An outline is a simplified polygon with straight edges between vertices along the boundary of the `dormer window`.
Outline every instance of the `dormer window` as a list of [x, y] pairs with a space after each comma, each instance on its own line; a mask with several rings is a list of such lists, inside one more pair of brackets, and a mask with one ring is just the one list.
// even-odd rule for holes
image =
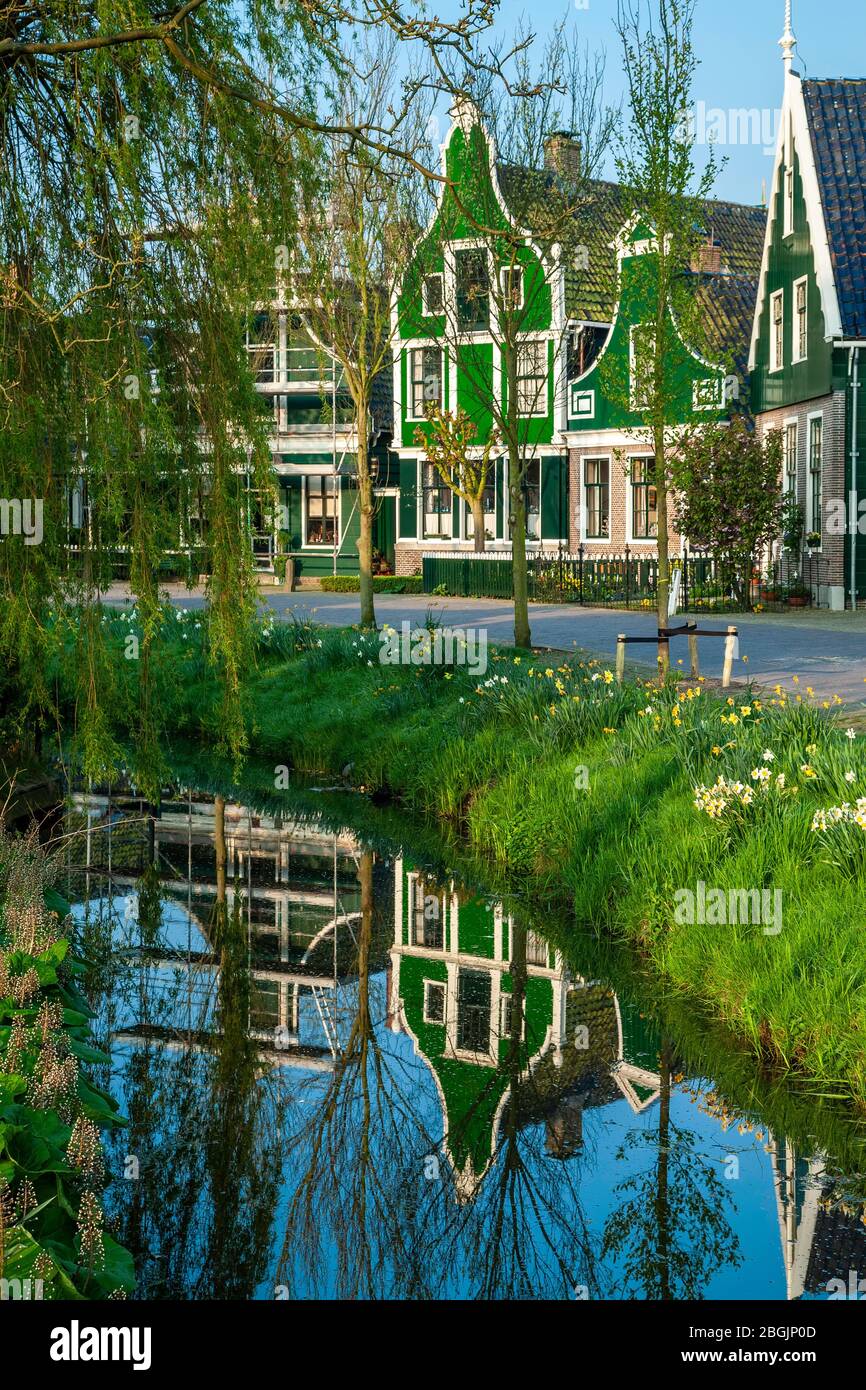
[[423, 303], [423, 313], [427, 316], [434, 316], [442, 314], [444, 309], [443, 274], [439, 273], [434, 273], [424, 276], [422, 297]]
[[803, 277], [794, 283], [794, 322], [793, 327], [794, 337], [792, 358], [795, 362], [805, 360], [808, 355], [807, 288], [807, 278]]
[[784, 364], [784, 292], [780, 290], [771, 295], [770, 304], [771, 312], [770, 363], [770, 371], [780, 371]]

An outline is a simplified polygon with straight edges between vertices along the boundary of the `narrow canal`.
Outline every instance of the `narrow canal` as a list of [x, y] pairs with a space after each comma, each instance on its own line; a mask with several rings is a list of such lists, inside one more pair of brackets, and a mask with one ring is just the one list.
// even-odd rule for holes
[[584, 934], [484, 894], [473, 875], [424, 851], [358, 799], [328, 797], [326, 816], [271, 797], [265, 810], [206, 792], [175, 789], [155, 820], [130, 791], [73, 793], [66, 816], [63, 882], [91, 970], [88, 985], [96, 1037], [113, 1059], [98, 1078], [112, 1089], [129, 1124], [108, 1141], [112, 1181], [105, 1195], [110, 1226], [135, 1257], [139, 1298], [773, 1298], [832, 1297], [866, 1261], [861, 1132], [827, 1102], [756, 1074], [755, 1065]]

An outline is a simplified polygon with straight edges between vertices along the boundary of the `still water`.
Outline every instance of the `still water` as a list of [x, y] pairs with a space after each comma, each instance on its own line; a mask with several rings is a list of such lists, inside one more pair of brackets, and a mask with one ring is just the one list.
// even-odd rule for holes
[[621, 969], [601, 963], [597, 942], [491, 897], [389, 829], [371, 836], [369, 809], [359, 830], [350, 799], [324, 817], [290, 803], [259, 809], [207, 793], [175, 790], [154, 819], [142, 802], [116, 791], [70, 798], [64, 885], [90, 962], [94, 1031], [112, 1058], [108, 1083], [129, 1123], [109, 1144], [113, 1181], [106, 1195], [110, 1225], [135, 1256], [139, 1298], [772, 1298], [829, 1297], [866, 1266], [861, 1133], [829, 1107], [756, 1075], [753, 1064]]

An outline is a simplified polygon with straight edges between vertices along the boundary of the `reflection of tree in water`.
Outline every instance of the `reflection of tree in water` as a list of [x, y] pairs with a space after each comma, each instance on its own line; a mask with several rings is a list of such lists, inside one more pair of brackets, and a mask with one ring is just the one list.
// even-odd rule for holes
[[713, 1275], [726, 1264], [736, 1268], [743, 1262], [739, 1242], [726, 1213], [733, 1197], [711, 1162], [697, 1150], [698, 1135], [673, 1124], [670, 1113], [672, 1057], [672, 1044], [664, 1039], [659, 1057], [660, 1089], [657, 1129], [631, 1130], [616, 1157], [621, 1160], [641, 1147], [655, 1152], [655, 1162], [618, 1183], [615, 1190], [623, 1199], [606, 1222], [601, 1255], [612, 1255], [618, 1260], [619, 1274], [610, 1296], [629, 1297], [641, 1289], [648, 1300], [700, 1299]]
[[[169, 1038], [144, 1035], [131, 1049], [123, 1075], [123, 1108], [130, 1125], [115, 1142], [113, 1169], [122, 1174], [126, 1154], [138, 1159], [139, 1179], [115, 1184], [117, 1228], [136, 1254], [137, 1288], [142, 1298], [251, 1298], [267, 1271], [272, 1250], [271, 1226], [280, 1183], [279, 1079], [263, 1072], [256, 1045], [248, 1033], [250, 981], [244, 903], [239, 893], [228, 911], [223, 873], [209, 931], [219, 965], [198, 976], [195, 1009], [185, 1028], [175, 1027], [179, 1006], [191, 996], [190, 966], [175, 971], [170, 987], [149, 998], [149, 972], [133, 964], [118, 985], [135, 998], [137, 1016], [153, 1023], [167, 1022]], [[161, 907], [158, 879], [146, 870], [138, 887], [138, 945], [147, 949], [158, 945]]]
[[[295, 1113], [300, 1121], [289, 1146], [297, 1181], [290, 1199], [277, 1279], [294, 1297], [300, 1288], [319, 1293], [333, 1280], [331, 1292], [342, 1298], [375, 1297], [399, 1293], [411, 1297], [431, 1296], [434, 1272], [424, 1266], [419, 1228], [427, 1219], [426, 1203], [417, 1201], [416, 1194], [424, 1156], [434, 1146], [416, 1106], [419, 1096], [417, 1069], [384, 1051], [378, 1034], [387, 1008], [383, 982], [371, 973], [371, 946], [373, 939], [373, 856], [365, 851], [359, 861], [361, 907], [357, 930], [357, 976], [332, 1073], [323, 1081], [321, 1076], [302, 1084]], [[330, 1269], [331, 1249], [336, 1253], [336, 1268]]]
[[[449, 1133], [443, 1150], [442, 1113], [431, 1108], [429, 1071], [383, 1047], [376, 1018], [380, 982], [370, 977], [369, 947], [372, 917], [371, 856], [361, 859], [362, 909], [358, 947], [358, 982], [343, 1046], [332, 1075], [316, 1094], [308, 1083], [305, 1099], [312, 1109], [291, 1140], [295, 1171], [278, 1278], [293, 1296], [300, 1289], [346, 1297], [434, 1297], [457, 1292], [473, 1297], [572, 1297], [576, 1283], [592, 1284], [590, 1246], [578, 1198], [578, 1165], [551, 1157], [551, 1139], [543, 1118], [549, 1102], [533, 1086], [523, 1039], [526, 980], [526, 931], [516, 928], [510, 968], [512, 987], [509, 1035], [498, 1065], [481, 1070], [476, 1090], [461, 1116], [461, 1132]], [[489, 1159], [470, 1180], [448, 1160], [477, 1146], [478, 1127], [487, 1127]]]
[[592, 1244], [579, 1196], [581, 1167], [576, 1154], [564, 1144], [555, 1119], [557, 1095], [549, 1096], [527, 1065], [534, 1041], [524, 1042], [527, 971], [527, 930], [515, 921], [512, 931], [510, 1034], [499, 1073], [507, 1085], [507, 1100], [495, 1140], [491, 1163], [453, 1219], [450, 1244], [454, 1257], [464, 1260], [474, 1297], [489, 1299], [573, 1298], [577, 1288], [591, 1296], [599, 1293]]

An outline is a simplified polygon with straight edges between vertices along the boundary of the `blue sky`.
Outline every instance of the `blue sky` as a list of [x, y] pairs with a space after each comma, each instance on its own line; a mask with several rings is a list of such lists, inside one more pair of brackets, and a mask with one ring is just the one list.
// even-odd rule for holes
[[[711, 128], [710, 110], [753, 109], [765, 113], [756, 128], [772, 129], [773, 114], [781, 102], [783, 67], [778, 41], [783, 29], [785, 0], [697, 0], [694, 34], [695, 46], [700, 62], [693, 97], [702, 104]], [[793, 0], [794, 30], [798, 39], [797, 71], [812, 77], [866, 77], [866, 3], [862, 0]], [[615, 32], [616, 0], [578, 0], [567, 5], [549, 0], [500, 0], [495, 29], [510, 34], [522, 15], [527, 15], [540, 42], [563, 14], [568, 14], [592, 48], [607, 52], [607, 99], [618, 100], [623, 91], [619, 41]], [[717, 179], [716, 196], [749, 203], [760, 202], [762, 177], [770, 180], [773, 159], [758, 144], [737, 142], [718, 149], [729, 160]], [[444, 17], [452, 17], [462, 8], [456, 0], [432, 6]]]

